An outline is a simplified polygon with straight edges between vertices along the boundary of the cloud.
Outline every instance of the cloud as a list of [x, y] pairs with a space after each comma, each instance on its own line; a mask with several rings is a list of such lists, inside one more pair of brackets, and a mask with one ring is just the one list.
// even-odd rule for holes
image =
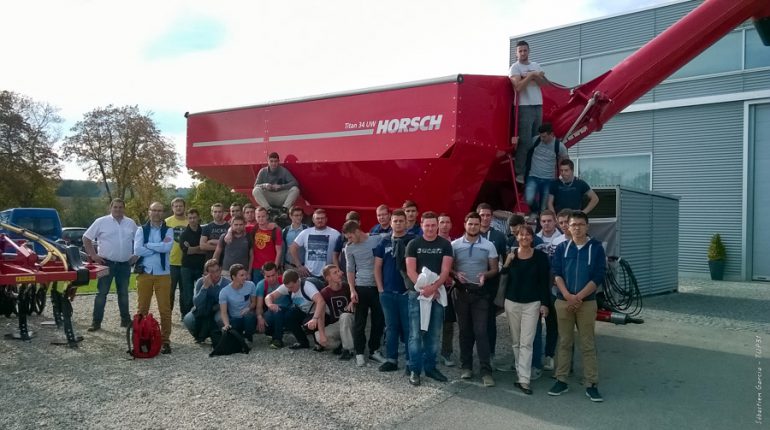
[[[448, 0], [365, 2], [350, 0], [237, 1], [221, 2], [179, 0], [119, 2], [107, 1], [50, 1], [11, 2], [4, 7], [4, 24], [0, 29], [0, 39], [13, 42], [4, 44], [4, 67], [0, 69], [0, 88], [16, 91], [60, 107], [67, 123], [74, 123], [90, 110], [105, 105], [138, 105], [142, 111], [153, 111], [162, 130], [184, 151], [185, 113], [238, 106], [463, 73], [503, 75], [508, 71], [509, 37], [617, 12], [598, 0], [553, 1], [521, 0], [480, 0], [475, 2]], [[65, 178], [83, 171], [66, 166]], [[623, 7], [639, 7], [637, 2], [625, 1]]]
[[156, 39], [151, 41], [145, 50], [145, 56], [149, 61], [174, 58], [193, 52], [214, 50], [221, 45], [226, 36], [226, 29], [222, 22], [204, 16], [184, 15], [179, 17], [171, 25], [168, 31]]

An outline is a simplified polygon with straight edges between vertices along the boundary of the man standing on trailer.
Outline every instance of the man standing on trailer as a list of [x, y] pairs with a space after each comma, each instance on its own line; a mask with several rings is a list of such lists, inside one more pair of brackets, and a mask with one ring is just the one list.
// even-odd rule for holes
[[[109, 273], [97, 281], [98, 292], [94, 300], [92, 323], [87, 331], [97, 331], [101, 329], [101, 324], [104, 314], [104, 310], [111, 283], [114, 277], [118, 299], [118, 303], [121, 319], [121, 327], [127, 327], [131, 322], [131, 316], [129, 310], [128, 292], [131, 269], [137, 258], [133, 253], [133, 240], [137, 227], [136, 223], [130, 218], [124, 216], [125, 205], [123, 199], [113, 199], [110, 205], [110, 214], [99, 218], [87, 229], [83, 236], [83, 245], [91, 260], [109, 268]], [[94, 246], [94, 242], [98, 242], [98, 253]]]
[[518, 98], [518, 140], [515, 155], [516, 182], [524, 183], [526, 155], [533, 145], [533, 136], [538, 135], [538, 129], [542, 122], [542, 107], [543, 101], [540, 86], [547, 84], [543, 70], [538, 63], [529, 60], [529, 44], [522, 40], [517, 42], [516, 47], [517, 61], [511, 65], [508, 73]]
[[289, 211], [299, 195], [300, 191], [298, 187], [298, 182], [288, 169], [280, 165], [280, 158], [278, 153], [273, 152], [268, 155], [268, 166], [264, 167], [258, 172], [253, 191], [253, 195], [258, 204], [262, 207], [270, 211], [273, 207], [281, 211], [280, 215], [286, 215], [288, 218]]

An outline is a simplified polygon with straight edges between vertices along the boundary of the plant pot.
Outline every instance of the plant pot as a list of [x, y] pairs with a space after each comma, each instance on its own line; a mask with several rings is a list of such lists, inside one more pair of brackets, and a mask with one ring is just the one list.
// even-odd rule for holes
[[712, 280], [719, 280], [719, 281], [723, 280], [725, 264], [725, 260], [712, 260], [708, 261], [711, 279]]

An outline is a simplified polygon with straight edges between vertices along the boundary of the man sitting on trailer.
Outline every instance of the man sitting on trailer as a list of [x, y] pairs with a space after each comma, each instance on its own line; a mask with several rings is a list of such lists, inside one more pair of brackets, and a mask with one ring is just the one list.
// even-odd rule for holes
[[278, 153], [273, 152], [268, 155], [268, 166], [263, 168], [258, 172], [253, 191], [253, 195], [258, 204], [268, 210], [274, 213], [276, 208], [280, 213], [278, 214], [288, 216], [289, 211], [299, 195], [298, 182], [288, 169], [280, 165], [280, 159]]

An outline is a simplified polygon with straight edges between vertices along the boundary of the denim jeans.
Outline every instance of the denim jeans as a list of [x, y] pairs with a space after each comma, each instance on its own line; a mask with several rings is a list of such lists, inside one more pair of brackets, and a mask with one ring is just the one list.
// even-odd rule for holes
[[193, 308], [194, 284], [203, 274], [203, 267], [195, 268], [181, 267], [180, 299], [180, 310], [183, 319]]
[[[208, 318], [213, 319], [215, 326], [212, 326], [212, 328], [221, 328], [223, 324], [221, 318], [220, 312], [218, 310], [212, 315], [200, 317], [196, 317], [192, 311], [185, 315], [183, 320], [183, 324], [193, 337], [200, 335], [200, 327], [203, 321]], [[207, 336], [199, 340], [204, 340]]]
[[440, 339], [442, 331], [444, 318], [444, 307], [440, 305], [436, 300], [432, 301], [431, 311], [428, 330], [424, 332], [420, 330], [420, 300], [418, 300], [419, 293], [415, 291], [408, 291], [409, 330], [409, 366], [411, 371], [419, 374], [424, 370], [429, 371], [435, 369], [436, 365], [436, 360], [440, 347]]
[[100, 325], [103, 319], [107, 296], [114, 277], [116, 288], [121, 321], [130, 321], [131, 317], [129, 309], [128, 291], [130, 278], [131, 267], [128, 262], [115, 262], [105, 259], [105, 264], [109, 269], [108, 275], [98, 279], [97, 286], [98, 292], [94, 300], [94, 305], [92, 321]]
[[409, 318], [408, 295], [390, 292], [384, 292], [380, 294], [380, 301], [384, 315], [385, 321], [386, 353], [385, 355], [387, 360], [393, 363], [397, 363], [398, 357], [399, 338], [405, 339], [409, 340], [409, 326], [410, 322]]
[[[173, 313], [175, 298], [177, 286], [179, 285], [180, 289], [180, 308], [181, 306], [181, 266], [174, 265], [170, 265], [170, 277], [171, 281], [170, 290], [170, 308]], [[184, 313], [182, 313], [182, 318], [184, 317]]]
[[543, 347], [542, 324], [541, 319], [538, 317], [535, 334], [533, 341], [532, 363], [532, 367], [539, 369], [542, 369], [543, 365], [542, 361], [543, 357]]
[[283, 337], [284, 328], [286, 320], [288, 314], [288, 310], [282, 308], [277, 312], [269, 311], [265, 312], [264, 316], [266, 323], [269, 327], [267, 330], [271, 335], [272, 339], [275, 340], [282, 341]]
[[558, 333], [557, 320], [557, 315], [554, 304], [556, 297], [550, 294], [549, 312], [546, 318], [546, 333], [545, 352], [545, 356], [554, 358], [557, 344]]
[[238, 318], [229, 317], [231, 328], [235, 330], [239, 333], [243, 335], [246, 339], [251, 340], [253, 335], [256, 331], [256, 313], [250, 312]]
[[[550, 185], [552, 181], [551, 179], [545, 179], [532, 176], [528, 176], [526, 179], [525, 192], [525, 199], [527, 204], [530, 208], [530, 213], [538, 213], [547, 208], [547, 200], [548, 198]], [[539, 196], [539, 200], [535, 199]]]

